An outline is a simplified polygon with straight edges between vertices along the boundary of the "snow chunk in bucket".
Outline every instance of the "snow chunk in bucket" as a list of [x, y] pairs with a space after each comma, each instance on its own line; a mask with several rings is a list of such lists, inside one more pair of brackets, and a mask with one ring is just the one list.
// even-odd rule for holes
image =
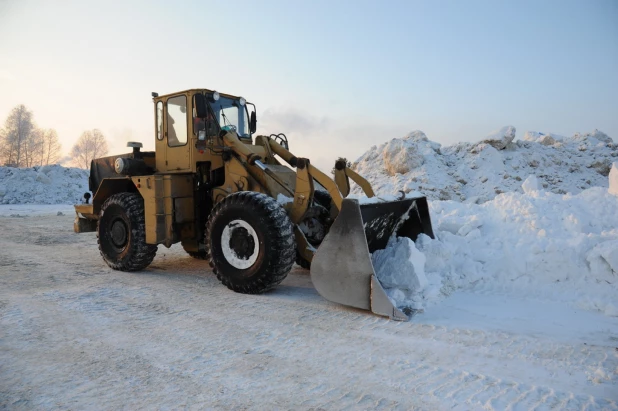
[[428, 281], [425, 275], [424, 265], [425, 265], [425, 255], [416, 248], [414, 242], [410, 239], [406, 237], [391, 238], [386, 248], [382, 250], [376, 250], [372, 256], [372, 261], [376, 275], [388, 295], [397, 307], [407, 306], [416, 309], [421, 309], [420, 294], [427, 285]]

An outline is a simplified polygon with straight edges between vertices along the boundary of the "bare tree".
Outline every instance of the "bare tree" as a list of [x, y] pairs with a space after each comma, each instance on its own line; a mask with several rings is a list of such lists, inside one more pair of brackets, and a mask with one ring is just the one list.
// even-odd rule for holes
[[95, 129], [91, 131], [85, 131], [80, 137], [77, 142], [73, 147], [71, 151], [71, 156], [77, 166], [83, 169], [89, 169], [91, 161], [96, 158], [104, 156], [108, 153], [108, 148], [106, 140], [100, 130]]
[[39, 164], [42, 165], [56, 164], [60, 160], [61, 154], [61, 145], [58, 138], [57, 133], [55, 129], [40, 130], [41, 147]]
[[17, 105], [10, 113], [5, 122], [5, 126], [0, 136], [0, 163], [20, 167], [28, 167], [33, 153], [32, 151], [36, 145], [32, 140], [35, 127], [33, 120], [32, 112], [23, 105]]
[[7, 137], [7, 133], [4, 128], [0, 128], [0, 165], [8, 166], [12, 165], [9, 158], [9, 153], [10, 151], [8, 146]]
[[32, 167], [38, 165], [55, 164], [60, 158], [60, 152], [61, 148], [56, 131], [52, 129], [38, 129], [34, 122], [32, 112], [23, 105], [19, 105], [12, 110], [5, 122], [5, 127], [0, 130], [0, 164], [9, 165], [17, 167]]
[[33, 128], [29, 135], [25, 138], [22, 144], [22, 157], [23, 161], [21, 162], [20, 166], [27, 167], [32, 167], [39, 164], [39, 161], [41, 156], [40, 154], [43, 148], [43, 140], [42, 135], [43, 131], [37, 128]]

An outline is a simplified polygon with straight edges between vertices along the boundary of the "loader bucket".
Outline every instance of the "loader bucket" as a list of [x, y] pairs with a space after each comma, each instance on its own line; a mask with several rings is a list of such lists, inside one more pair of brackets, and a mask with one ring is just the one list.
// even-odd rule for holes
[[392, 304], [378, 280], [372, 264], [371, 253], [386, 247], [389, 239], [393, 234], [399, 237], [408, 237], [414, 241], [419, 234], [423, 233], [433, 238], [433, 234], [426, 197], [360, 205], [356, 199], [344, 199], [338, 216], [317, 251], [311, 263], [311, 279], [316, 289], [324, 298], [337, 303], [363, 309], [370, 310], [374, 313], [396, 320], [407, 321], [408, 317], [399, 309]]

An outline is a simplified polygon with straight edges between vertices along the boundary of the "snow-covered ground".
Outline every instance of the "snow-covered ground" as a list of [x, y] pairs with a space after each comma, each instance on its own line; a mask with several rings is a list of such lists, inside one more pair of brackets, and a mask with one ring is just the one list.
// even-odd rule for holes
[[618, 408], [618, 318], [577, 308], [556, 299], [477, 289], [457, 292], [405, 323], [396, 322], [326, 301], [314, 290], [307, 271], [296, 269], [272, 292], [262, 295], [238, 295], [220, 284], [206, 262], [192, 259], [177, 244], [170, 249], [161, 246], [152, 266], [140, 273], [114, 272], [99, 257], [95, 233], [73, 234], [72, 217], [62, 204], [28, 215], [29, 206], [11, 206], [10, 215], [0, 216], [0, 397], [0, 409], [292, 409], [493, 410], [570, 409], [610, 410]]
[[[357, 161], [357, 170], [367, 177], [382, 198], [401, 189], [413, 197], [418, 190], [429, 197], [435, 240], [423, 235], [415, 244], [401, 241], [374, 260], [391, 271], [408, 270], [415, 273], [408, 290], [389, 290], [390, 294], [423, 309], [407, 323], [391, 322], [360, 311], [327, 302], [318, 295], [305, 271], [295, 270], [276, 291], [260, 296], [236, 295], [220, 285], [205, 263], [188, 258], [180, 246], [161, 247], [151, 267], [142, 273], [130, 274], [111, 271], [98, 255], [95, 234], [72, 234], [72, 203], [79, 202], [87, 187], [87, 172], [54, 167], [22, 170], [0, 167], [0, 223], [0, 382], [0, 408], [145, 408], [156, 407], [381, 409], [618, 409], [618, 146], [599, 131], [570, 137], [528, 132], [522, 141], [514, 141], [514, 128], [506, 127], [477, 144], [461, 143], [444, 149], [418, 132], [371, 149]], [[405, 256], [406, 262], [393, 262], [388, 252]]]

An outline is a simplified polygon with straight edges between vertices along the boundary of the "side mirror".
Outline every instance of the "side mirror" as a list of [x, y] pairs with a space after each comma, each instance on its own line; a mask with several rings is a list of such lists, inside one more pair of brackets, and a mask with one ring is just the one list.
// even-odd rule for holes
[[195, 94], [194, 98], [195, 102], [196, 117], [200, 118], [204, 118], [207, 117], [207, 107], [205, 98], [203, 94]]
[[250, 117], [250, 121], [249, 128], [251, 133], [255, 133], [256, 131], [257, 126], [256, 113], [255, 111], [252, 111]]

